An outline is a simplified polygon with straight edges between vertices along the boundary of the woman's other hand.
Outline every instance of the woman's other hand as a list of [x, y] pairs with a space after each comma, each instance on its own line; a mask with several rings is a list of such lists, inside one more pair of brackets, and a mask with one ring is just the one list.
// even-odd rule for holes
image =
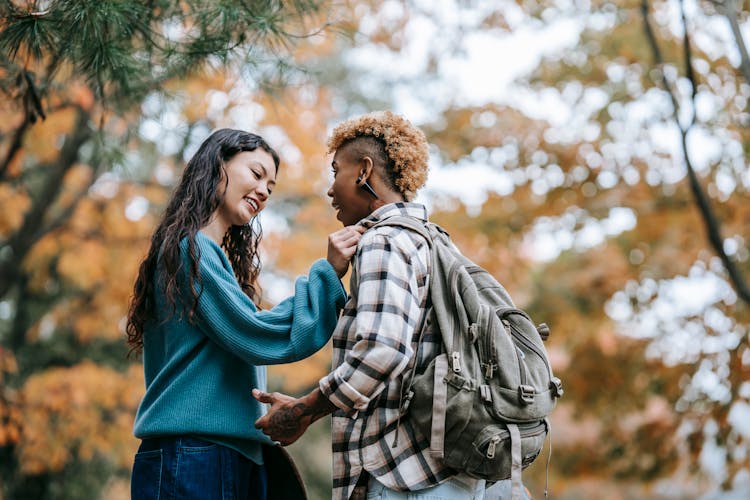
[[347, 270], [351, 259], [355, 252], [359, 241], [363, 232], [366, 231], [364, 227], [357, 225], [347, 226], [329, 235], [328, 240], [328, 250], [327, 259], [336, 272], [339, 278], [343, 277]]

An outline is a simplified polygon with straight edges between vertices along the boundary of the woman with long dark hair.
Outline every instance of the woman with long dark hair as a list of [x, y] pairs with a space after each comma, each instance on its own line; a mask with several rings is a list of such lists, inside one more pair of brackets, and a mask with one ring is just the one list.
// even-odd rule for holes
[[224, 128], [209, 135], [189, 162], [151, 241], [150, 249], [139, 270], [126, 325], [130, 350], [143, 355], [146, 391], [135, 417], [134, 434], [143, 440], [134, 461], [130, 493], [134, 499], [165, 498], [264, 498], [273, 486], [266, 477], [270, 464], [263, 451], [274, 444], [251, 424], [265, 411], [250, 395], [253, 388], [265, 390], [266, 376], [264, 365], [290, 362], [303, 359], [321, 348], [329, 340], [346, 297], [341, 281], [359, 239], [359, 232], [351, 227], [335, 232], [328, 239], [328, 259], [314, 262], [307, 277], [297, 279], [294, 295], [270, 310], [258, 310], [260, 296], [257, 280], [260, 269], [258, 246], [262, 232], [257, 217], [266, 204], [275, 185], [279, 164], [278, 154], [258, 135]]

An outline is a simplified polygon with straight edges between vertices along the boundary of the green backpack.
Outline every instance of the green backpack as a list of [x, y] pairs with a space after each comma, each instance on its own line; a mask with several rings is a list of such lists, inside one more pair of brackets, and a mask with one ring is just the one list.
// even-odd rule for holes
[[445, 231], [433, 223], [424, 223], [414, 218], [397, 216], [385, 219], [377, 225], [399, 226], [416, 232], [424, 237], [431, 246], [432, 257], [430, 283], [431, 314], [419, 326], [419, 340], [427, 322], [442, 336], [443, 350], [421, 374], [416, 372], [416, 352], [411, 364], [411, 377], [402, 387], [401, 411], [430, 442], [430, 451], [451, 468], [490, 482], [511, 479], [512, 499], [521, 498], [521, 471], [533, 462], [541, 451], [550, 428], [547, 417], [563, 392], [560, 379], [554, 377], [543, 342], [549, 335], [549, 328], [543, 324], [536, 326], [525, 312], [515, 307], [507, 291], [485, 270], [472, 262], [458, 251]]

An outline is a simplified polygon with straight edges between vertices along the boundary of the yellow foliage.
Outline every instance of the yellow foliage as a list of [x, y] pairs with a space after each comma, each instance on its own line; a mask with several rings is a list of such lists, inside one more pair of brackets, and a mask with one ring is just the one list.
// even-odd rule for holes
[[[278, 194], [285, 193], [290, 188], [295, 192], [314, 193], [310, 190], [324, 174], [330, 170], [330, 160], [326, 161], [326, 148], [325, 144], [328, 124], [332, 118], [330, 93], [324, 88], [318, 87], [291, 88], [277, 98], [261, 95], [256, 98], [265, 110], [263, 124], [270, 125], [283, 124], [283, 130], [290, 142], [300, 153], [299, 162], [285, 155], [286, 144], [273, 144], [282, 157], [279, 185], [277, 189]], [[294, 179], [294, 183], [284, 183], [289, 179]], [[320, 194], [314, 191], [315, 197]]]
[[95, 240], [85, 240], [80, 242], [74, 252], [66, 252], [61, 255], [57, 267], [58, 271], [62, 277], [75, 286], [84, 289], [90, 289], [94, 284], [102, 282], [105, 278], [107, 273], [106, 262], [106, 249], [101, 241]]
[[24, 149], [20, 148], [13, 157], [7, 167], [6, 174], [7, 178], [17, 178], [19, 175], [21, 173], [24, 159]]
[[38, 474], [47, 471], [59, 471], [72, 460], [90, 460], [99, 456], [121, 467], [128, 467], [137, 446], [137, 440], [132, 437], [132, 419], [143, 392], [143, 379], [140, 366], [133, 364], [125, 374], [87, 361], [69, 368], [57, 368], [34, 375], [28, 379], [22, 389], [22, 401], [23, 424], [21, 440], [16, 449], [23, 473]]
[[87, 189], [93, 174], [91, 167], [87, 165], [77, 164], [70, 169], [66, 174], [63, 180], [63, 188], [56, 202], [59, 206], [66, 207], [78, 197]]
[[93, 92], [90, 87], [80, 82], [75, 82], [68, 88], [68, 96], [70, 100], [78, 105], [85, 110], [88, 111], [92, 109], [95, 103], [95, 98]]
[[72, 130], [76, 119], [76, 111], [71, 108], [66, 108], [50, 114], [49, 114], [45, 120], [30, 128], [24, 139], [24, 145], [27, 151], [33, 154], [36, 159], [39, 163], [53, 162], [57, 158], [64, 134]]
[[202, 73], [197, 77], [184, 80], [175, 80], [168, 83], [167, 87], [169, 91], [180, 95], [183, 102], [182, 112], [189, 123], [195, 123], [205, 119], [207, 115], [209, 101], [207, 97], [210, 90], [227, 90], [231, 78], [228, 72], [216, 69], [215, 71]]
[[34, 291], [43, 291], [47, 283], [49, 277], [50, 263], [60, 253], [60, 245], [57, 236], [53, 234], [47, 234], [34, 245], [24, 261], [22, 266], [29, 279], [29, 288]]
[[[306, 40], [307, 43], [299, 44], [294, 52], [294, 57], [297, 62], [302, 63], [313, 60], [317, 60], [326, 55], [332, 54], [337, 47], [336, 34], [326, 31]], [[324, 23], [315, 21], [312, 25], [321, 25]]]
[[127, 312], [128, 301], [134, 278], [126, 280], [115, 279], [115, 281], [126, 284], [118, 289], [108, 287], [97, 293], [89, 303], [75, 309], [75, 313], [68, 317], [75, 318], [72, 325], [77, 339], [82, 343], [86, 343], [96, 339], [105, 339], [113, 341], [124, 338], [121, 328], [121, 324]]
[[18, 369], [15, 357], [10, 351], [0, 347], [0, 447], [14, 444], [19, 441], [20, 437], [21, 416], [16, 405], [17, 395], [16, 391], [9, 388], [5, 383], [5, 378], [6, 374], [13, 374], [17, 373]]
[[81, 314], [75, 319], [74, 326], [77, 339], [83, 343], [90, 341], [96, 337], [100, 330], [100, 322], [98, 317], [93, 314]]
[[2, 215], [0, 215], [0, 236], [5, 237], [13, 231], [19, 229], [23, 221], [24, 215], [30, 206], [31, 202], [27, 194], [7, 184], [0, 184], [0, 206], [2, 206]]
[[79, 202], [68, 222], [68, 226], [72, 232], [80, 234], [85, 234], [89, 229], [100, 225], [101, 214], [98, 202], [90, 198], [85, 198]]

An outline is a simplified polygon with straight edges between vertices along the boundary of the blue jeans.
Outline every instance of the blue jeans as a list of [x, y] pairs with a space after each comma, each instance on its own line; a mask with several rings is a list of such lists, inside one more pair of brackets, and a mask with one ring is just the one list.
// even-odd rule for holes
[[174, 437], [152, 438], [143, 440], [135, 457], [131, 480], [131, 500], [171, 500], [175, 499], [216, 500], [265, 500], [267, 487], [266, 472], [262, 465], [258, 465], [233, 449], [197, 438], [186, 436], [172, 436]]

